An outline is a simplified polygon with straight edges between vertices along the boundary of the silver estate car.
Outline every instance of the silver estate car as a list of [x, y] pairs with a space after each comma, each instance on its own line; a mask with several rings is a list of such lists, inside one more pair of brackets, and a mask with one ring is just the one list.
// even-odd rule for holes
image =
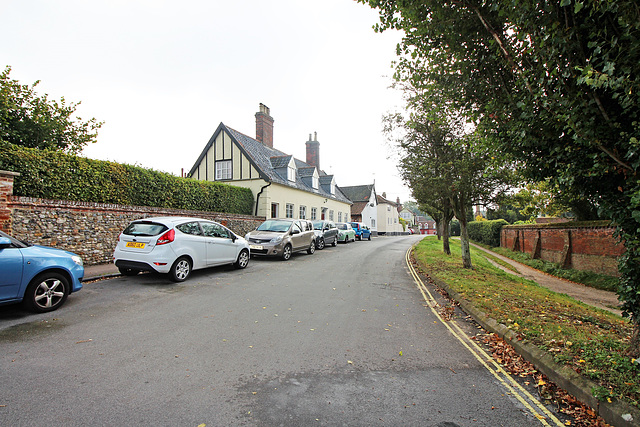
[[308, 254], [313, 254], [316, 248], [315, 239], [315, 235], [312, 222], [307, 220], [289, 219], [270, 219], [265, 221], [255, 230], [248, 233], [245, 237], [249, 244], [252, 255], [260, 255], [279, 256], [285, 261], [291, 258], [292, 253], [306, 250]]

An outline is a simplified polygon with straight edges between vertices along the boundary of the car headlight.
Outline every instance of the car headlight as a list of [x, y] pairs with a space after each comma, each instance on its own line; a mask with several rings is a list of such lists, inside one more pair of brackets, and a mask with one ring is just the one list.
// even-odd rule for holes
[[76, 255], [75, 255], [70, 258], [78, 265], [81, 266], [83, 266], [83, 262], [81, 257]]
[[277, 236], [277, 237], [272, 238], [270, 242], [276, 244], [277, 244], [283, 241], [283, 236]]
[[344, 233], [343, 232], [339, 232], [338, 235], [339, 237], [343, 237], [344, 235]]

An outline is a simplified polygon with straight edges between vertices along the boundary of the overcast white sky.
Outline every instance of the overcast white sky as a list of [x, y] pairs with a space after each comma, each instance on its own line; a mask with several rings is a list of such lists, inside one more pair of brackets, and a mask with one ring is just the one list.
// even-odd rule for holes
[[386, 192], [388, 199], [407, 201], [411, 192], [402, 183], [390, 148], [381, 132], [382, 115], [403, 108], [400, 94], [389, 89], [398, 33], [376, 34], [371, 28], [378, 20], [378, 12], [353, 0], [183, 0], [179, 2], [160, 0], [0, 0], [0, 66], [12, 66], [11, 78], [27, 85], [41, 79], [36, 91], [56, 99], [64, 96], [68, 102], [82, 102], [77, 113], [84, 119], [94, 118], [106, 122], [98, 134], [98, 142], [85, 149], [86, 157], [138, 165], [179, 175], [182, 169], [189, 171], [220, 122], [255, 138], [255, 115], [261, 102], [268, 106], [274, 119], [274, 147], [305, 161], [305, 144], [310, 133], [318, 132], [321, 168], [334, 175], [339, 186], [363, 185], [375, 182], [378, 193]]

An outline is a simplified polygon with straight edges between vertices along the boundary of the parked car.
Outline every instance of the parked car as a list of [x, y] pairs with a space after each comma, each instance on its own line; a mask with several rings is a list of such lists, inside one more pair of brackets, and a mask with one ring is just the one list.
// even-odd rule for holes
[[0, 305], [22, 302], [26, 308], [34, 312], [41, 313], [55, 310], [64, 304], [69, 294], [79, 291], [82, 287], [81, 283], [84, 275], [83, 261], [79, 255], [64, 250], [48, 247], [28, 244], [12, 237], [5, 233], [0, 231]]
[[193, 270], [227, 264], [232, 264], [237, 268], [245, 268], [248, 264], [250, 256], [249, 246], [245, 239], [238, 236], [229, 229], [216, 222], [198, 218], [182, 217], [154, 217], [132, 221], [120, 235], [113, 255], [115, 264], [123, 275], [135, 275], [142, 271], [168, 273], [171, 280], [178, 282], [186, 280]]
[[317, 220], [313, 221], [313, 225], [316, 237], [315, 238], [316, 245], [316, 249], [321, 250], [327, 245], [331, 244], [333, 246], [337, 246], [337, 240], [338, 230], [335, 224], [331, 221]]
[[268, 219], [258, 226], [256, 230], [252, 231], [245, 236], [250, 245], [251, 255], [259, 255], [278, 256], [285, 260], [290, 260], [292, 253], [306, 250], [308, 254], [313, 254], [316, 248], [315, 235], [312, 222], [307, 220], [285, 219]]
[[336, 223], [336, 227], [338, 228], [338, 241], [341, 242], [347, 243], [350, 241], [355, 241], [355, 237], [356, 235], [350, 223]]
[[366, 239], [371, 240], [371, 231], [367, 225], [363, 223], [359, 222], [352, 222], [351, 225], [354, 230], [356, 234], [356, 239], [361, 240]]

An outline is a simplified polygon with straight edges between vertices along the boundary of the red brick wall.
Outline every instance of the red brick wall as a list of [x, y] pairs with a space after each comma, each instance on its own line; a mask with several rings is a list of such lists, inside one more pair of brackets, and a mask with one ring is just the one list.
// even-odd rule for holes
[[531, 254], [535, 258], [560, 264], [565, 267], [612, 275], [618, 275], [617, 266], [617, 259], [622, 255], [624, 248], [613, 235], [615, 228], [609, 225], [587, 226], [580, 226], [580, 223], [532, 225], [520, 226], [504, 226], [501, 233], [501, 246], [506, 248]]

